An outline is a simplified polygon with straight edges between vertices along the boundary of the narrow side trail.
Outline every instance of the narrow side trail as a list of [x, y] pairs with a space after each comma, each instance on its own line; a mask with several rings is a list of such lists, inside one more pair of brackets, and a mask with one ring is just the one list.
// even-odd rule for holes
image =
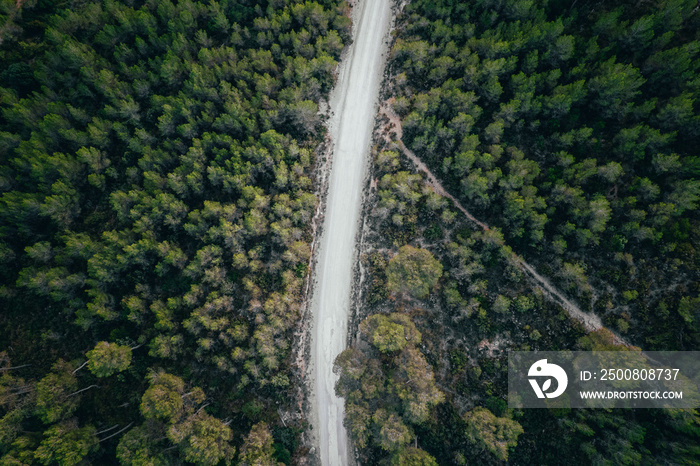
[[311, 303], [313, 318], [310, 377], [313, 432], [316, 444], [319, 448], [322, 466], [344, 465], [349, 463], [347, 435], [343, 424], [344, 412], [344, 400], [336, 397], [334, 388], [337, 378], [333, 371], [333, 364], [336, 357], [346, 346], [354, 264], [357, 257], [356, 239], [359, 229], [363, 189], [368, 167], [371, 136], [377, 109], [379, 88], [383, 76], [387, 38], [392, 16], [390, 0], [361, 0], [353, 7], [353, 43], [342, 60], [337, 83], [330, 100], [332, 116], [329, 122], [330, 135], [334, 144], [323, 228], [313, 277], [315, 282]]
[[[387, 135], [394, 131], [396, 137], [396, 143], [405, 156], [414, 164], [417, 169], [425, 174], [428, 183], [436, 193], [452, 200], [455, 207], [459, 210], [470, 220], [481, 229], [488, 230], [488, 225], [477, 219], [453, 196], [447, 192], [435, 176], [423, 162], [402, 143], [402, 130], [401, 121], [392, 108], [392, 99], [382, 104], [381, 111], [389, 121], [389, 127], [383, 133]], [[597, 315], [583, 311], [574, 303], [568, 299], [546, 278], [540, 275], [536, 270], [521, 257], [516, 255], [515, 260], [521, 271], [525, 273], [546, 296], [566, 310], [571, 317], [579, 321], [589, 333], [604, 328], [601, 320]], [[631, 346], [627, 341], [612, 331], [615, 343], [626, 346]]]

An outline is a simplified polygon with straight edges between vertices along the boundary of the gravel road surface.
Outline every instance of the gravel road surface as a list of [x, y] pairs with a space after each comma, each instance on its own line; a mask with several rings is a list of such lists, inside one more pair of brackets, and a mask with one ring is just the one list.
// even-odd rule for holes
[[314, 318], [311, 349], [311, 371], [313, 423], [315, 439], [323, 466], [347, 465], [350, 461], [346, 430], [343, 425], [344, 411], [343, 400], [335, 396], [334, 387], [337, 377], [332, 371], [334, 359], [346, 347], [347, 331], [354, 263], [357, 259], [356, 240], [360, 218], [363, 188], [368, 166], [371, 135], [376, 114], [379, 88], [385, 65], [386, 40], [392, 16], [390, 0], [360, 0], [353, 8], [353, 42], [343, 59], [339, 71], [338, 81], [329, 101], [332, 116], [329, 122], [329, 129], [334, 144], [325, 215], [314, 278], [315, 284], [311, 305]]

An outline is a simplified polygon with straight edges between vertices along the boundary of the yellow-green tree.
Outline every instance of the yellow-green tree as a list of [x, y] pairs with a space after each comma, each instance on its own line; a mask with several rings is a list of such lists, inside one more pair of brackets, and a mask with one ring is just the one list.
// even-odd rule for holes
[[429, 454], [420, 448], [408, 447], [397, 452], [391, 459], [389, 464], [392, 466], [437, 466], [437, 461]]
[[78, 428], [77, 422], [74, 418], [73, 420], [54, 425], [44, 433], [44, 439], [35, 453], [35, 458], [43, 465], [57, 464], [61, 466], [69, 466], [79, 464], [86, 455], [97, 447], [98, 443], [95, 433], [95, 428], [91, 426]]
[[223, 460], [230, 461], [235, 453], [235, 448], [228, 443], [232, 437], [231, 428], [216, 418], [203, 412], [199, 412], [181, 423], [171, 425], [168, 430], [167, 435], [170, 440], [179, 446], [183, 459], [197, 465], [214, 466]]
[[46, 424], [50, 424], [66, 418], [72, 414], [77, 408], [79, 399], [77, 396], [71, 396], [78, 390], [78, 384], [68, 365], [63, 361], [59, 360], [52, 368], [52, 371], [39, 381], [36, 386], [36, 399], [35, 414]]
[[96, 343], [95, 348], [87, 353], [89, 370], [97, 377], [107, 377], [117, 372], [121, 372], [127, 369], [131, 363], [132, 353], [130, 347], [104, 341]]
[[178, 377], [163, 373], [154, 373], [149, 376], [151, 384], [142, 397], [140, 408], [142, 415], [148, 419], [164, 421], [168, 422], [178, 417], [182, 412], [184, 406], [182, 395], [184, 392], [184, 382]]
[[259, 422], [252, 427], [250, 432], [246, 437], [240, 451], [240, 464], [243, 466], [277, 466], [277, 461], [273, 458], [274, 450], [274, 440], [267, 424], [263, 422]]
[[118, 459], [121, 465], [128, 466], [165, 466], [167, 463], [162, 452], [165, 448], [159, 445], [158, 439], [152, 434], [158, 435], [162, 437], [162, 430], [157, 429], [155, 425], [150, 425], [145, 424], [140, 426], [133, 428], [122, 436], [117, 446], [116, 453]]
[[442, 275], [443, 269], [442, 264], [434, 258], [431, 252], [427, 250], [406, 245], [400, 248], [398, 254], [390, 260], [386, 270], [387, 286], [390, 292], [398, 294], [406, 293], [416, 298], [422, 299], [427, 297], [431, 289], [435, 286]]
[[480, 444], [493, 454], [499, 459], [505, 461], [508, 459], [508, 449], [517, 445], [518, 436], [523, 433], [523, 429], [519, 423], [510, 419], [495, 416], [490, 410], [482, 407], [477, 407], [465, 414], [464, 419], [467, 424], [465, 435], [474, 443]]
[[380, 314], [373, 315], [363, 321], [360, 325], [360, 329], [363, 334], [381, 353], [389, 353], [401, 350], [408, 344], [415, 345], [419, 344], [421, 340], [421, 335], [409, 317], [399, 313], [393, 313], [388, 315]]

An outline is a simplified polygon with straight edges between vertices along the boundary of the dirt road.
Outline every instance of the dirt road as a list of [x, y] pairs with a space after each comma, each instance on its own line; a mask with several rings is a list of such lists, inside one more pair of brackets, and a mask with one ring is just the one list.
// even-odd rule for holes
[[379, 87], [383, 74], [387, 35], [391, 20], [391, 0], [360, 0], [353, 9], [354, 40], [341, 64], [338, 81], [330, 101], [332, 116], [329, 126], [334, 145], [325, 216], [314, 276], [315, 285], [311, 306], [314, 317], [312, 336], [310, 377], [314, 388], [311, 399], [314, 433], [322, 464], [331, 466], [348, 464], [349, 460], [346, 430], [343, 425], [344, 411], [343, 400], [335, 396], [334, 387], [337, 378], [332, 370], [334, 359], [346, 346], [353, 269], [356, 258], [356, 238], [359, 227], [363, 187], [369, 160], [370, 140], [376, 113]]

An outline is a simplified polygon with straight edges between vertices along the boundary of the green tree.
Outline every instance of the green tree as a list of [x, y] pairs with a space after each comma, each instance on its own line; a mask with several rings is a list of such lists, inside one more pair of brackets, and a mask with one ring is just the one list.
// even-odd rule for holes
[[377, 349], [383, 353], [389, 353], [403, 349], [407, 344], [416, 345], [420, 343], [421, 339], [421, 335], [409, 317], [405, 315], [397, 313], [393, 313], [388, 315], [380, 314], [373, 315], [363, 321], [360, 325], [360, 330]]
[[510, 309], [511, 300], [503, 295], [498, 295], [495, 300], [492, 307], [493, 311], [497, 313], [502, 314], [506, 313]]
[[96, 343], [95, 348], [87, 353], [88, 363], [89, 370], [97, 377], [107, 377], [117, 372], [121, 372], [127, 369], [131, 362], [132, 353], [130, 347], [104, 341]]
[[522, 295], [516, 298], [514, 303], [516, 311], [523, 313], [528, 311], [534, 308], [535, 304], [533, 300], [530, 296]]
[[477, 407], [463, 415], [467, 426], [465, 434], [472, 442], [480, 444], [502, 461], [508, 460], [508, 449], [517, 445], [518, 436], [523, 433], [523, 429], [519, 423], [510, 419], [497, 417], [487, 409], [482, 407]]
[[437, 387], [432, 369], [421, 352], [415, 348], [406, 348], [397, 360], [399, 369], [390, 380], [389, 389], [402, 400], [406, 419], [415, 424], [426, 421], [430, 413], [430, 409], [444, 400], [444, 395]]
[[438, 464], [432, 456], [423, 450], [415, 447], [408, 447], [399, 451], [392, 456], [390, 463], [391, 466], [437, 466]]
[[274, 453], [274, 440], [266, 423], [260, 422], [252, 427], [241, 448], [239, 460], [242, 466], [275, 466], [278, 464], [273, 457]]
[[70, 466], [78, 464], [92, 451], [96, 449], [98, 441], [95, 435], [96, 431], [92, 426], [78, 428], [76, 420], [71, 420], [51, 427], [44, 434], [44, 439], [35, 453], [35, 458], [42, 464], [47, 465], [56, 463], [61, 466]]
[[379, 435], [377, 439], [379, 446], [385, 450], [392, 452], [400, 449], [411, 441], [413, 434], [410, 428], [404, 424], [402, 420], [397, 415], [388, 413], [380, 408], [372, 417], [379, 430]]
[[677, 311], [678, 313], [686, 323], [691, 324], [700, 316], [700, 298], [694, 298], [686, 296], [680, 300]]
[[387, 286], [390, 292], [399, 294], [406, 293], [414, 297], [422, 299], [427, 297], [431, 289], [435, 286], [442, 275], [442, 264], [434, 258], [431, 252], [425, 249], [412, 247], [407, 245], [400, 248], [398, 253], [390, 260], [386, 270]]
[[140, 408], [142, 415], [148, 419], [159, 420], [169, 422], [180, 416], [183, 410], [183, 404], [184, 382], [178, 377], [162, 372], [156, 372], [149, 376], [150, 385], [142, 397]]
[[352, 436], [354, 443], [360, 448], [364, 448], [368, 445], [371, 435], [370, 427], [372, 418], [371, 413], [368, 408], [368, 404], [364, 403], [360, 404], [358, 403], [346, 402], [345, 417], [344, 422]]
[[39, 381], [36, 385], [36, 403], [35, 412], [40, 419], [46, 424], [51, 424], [66, 418], [72, 414], [78, 407], [79, 398], [73, 394], [78, 390], [78, 383], [68, 364], [59, 360], [52, 368], [51, 372]]
[[631, 65], [616, 62], [614, 57], [601, 64], [599, 74], [590, 80], [589, 87], [596, 95], [595, 102], [605, 117], [610, 118], [623, 118], [632, 111], [634, 98], [640, 94], [640, 88], [645, 81], [638, 69]]
[[235, 453], [235, 448], [229, 444], [232, 436], [231, 429], [221, 421], [206, 413], [200, 412], [180, 423], [176, 423], [170, 426], [167, 432], [167, 436], [173, 443], [177, 444], [185, 460], [198, 465], [213, 466], [223, 460], [230, 461]]
[[133, 428], [121, 437], [117, 446], [116, 453], [119, 463], [125, 466], [163, 466], [168, 463], [162, 453], [163, 448], [152, 434], [156, 427], [145, 424]]

